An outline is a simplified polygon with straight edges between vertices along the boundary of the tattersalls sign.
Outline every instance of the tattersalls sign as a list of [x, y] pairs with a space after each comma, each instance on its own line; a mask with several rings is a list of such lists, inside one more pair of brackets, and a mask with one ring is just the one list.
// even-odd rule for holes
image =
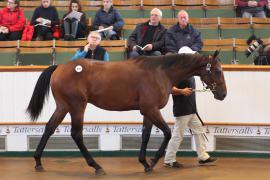
[[[121, 144], [121, 136], [125, 135], [136, 136], [141, 136], [142, 132], [142, 124], [85, 124], [83, 128], [83, 135], [88, 136], [94, 135], [99, 137], [100, 150], [113, 150], [117, 149], [120, 150]], [[37, 136], [41, 137], [45, 130], [45, 125], [39, 124], [37, 125], [0, 125], [0, 138], [4, 138], [5, 140], [4, 144], [6, 144], [4, 151], [28, 151], [28, 138], [31, 136]], [[206, 134], [209, 140], [207, 146], [211, 149], [207, 149], [214, 152], [215, 136], [224, 137], [255, 137], [264, 139], [270, 137], [270, 126], [230, 126], [206, 125]], [[71, 133], [71, 125], [67, 124], [61, 124], [55, 131], [54, 136], [64, 137], [70, 137]], [[163, 132], [154, 126], [153, 126], [151, 134], [163, 137]], [[190, 136], [189, 129], [186, 129], [185, 134], [186, 136]], [[170, 125], [172, 131], [174, 126]], [[112, 143], [109, 146], [108, 143]]]
[[[270, 127], [264, 126], [216, 126], [207, 126], [207, 135], [211, 135], [216, 136], [214, 135], [233, 136], [270, 136]], [[105, 124], [100, 125], [96, 124], [97, 125], [89, 125], [85, 124], [83, 128], [83, 134], [91, 135], [92, 134], [115, 134], [113, 135], [122, 134], [134, 134], [138, 135], [142, 134], [142, 125], [138, 124], [138, 125], [134, 124], [130, 125], [117, 125], [111, 124], [103, 125]], [[0, 125], [0, 135], [16, 134], [35, 135], [39, 135], [43, 134], [45, 129], [45, 125]], [[67, 135], [71, 133], [71, 125], [61, 125], [56, 129], [55, 134], [63, 135]], [[152, 130], [152, 134], [162, 134], [161, 130], [153, 126]], [[190, 134], [188, 128], [185, 132], [186, 136]], [[171, 130], [173, 130], [173, 126], [171, 124]]]
[[213, 126], [209, 128], [209, 133], [215, 135], [232, 136], [270, 136], [270, 127], [260, 126]]

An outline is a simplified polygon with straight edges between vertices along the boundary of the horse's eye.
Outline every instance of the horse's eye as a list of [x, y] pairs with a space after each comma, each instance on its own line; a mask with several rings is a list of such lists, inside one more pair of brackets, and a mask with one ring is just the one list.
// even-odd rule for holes
[[222, 72], [221, 74], [221, 71], [215, 71], [215, 73], [217, 76], [221, 76]]

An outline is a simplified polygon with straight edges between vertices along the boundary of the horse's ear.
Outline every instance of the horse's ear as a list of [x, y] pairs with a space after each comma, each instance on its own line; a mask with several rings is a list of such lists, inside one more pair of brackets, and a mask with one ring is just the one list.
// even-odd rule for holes
[[213, 55], [214, 60], [219, 54], [220, 52], [220, 49], [218, 50], [216, 50]]

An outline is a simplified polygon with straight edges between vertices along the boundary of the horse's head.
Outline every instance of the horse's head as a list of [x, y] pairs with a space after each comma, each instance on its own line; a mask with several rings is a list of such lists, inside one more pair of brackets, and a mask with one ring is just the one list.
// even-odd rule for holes
[[210, 89], [214, 95], [215, 98], [219, 100], [223, 100], [226, 96], [227, 95], [227, 91], [225, 81], [224, 76], [221, 65], [218, 58], [217, 57], [219, 53], [219, 51], [215, 51], [214, 55], [208, 56], [208, 63], [201, 68], [200, 75], [202, 82], [206, 84], [207, 85], [206, 88]]

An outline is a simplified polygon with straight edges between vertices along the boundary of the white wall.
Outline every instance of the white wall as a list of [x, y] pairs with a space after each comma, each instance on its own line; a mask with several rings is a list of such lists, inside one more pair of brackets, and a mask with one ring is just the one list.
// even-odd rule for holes
[[[270, 123], [270, 115], [269, 104], [270, 98], [268, 94], [270, 91], [270, 72], [233, 72], [229, 71], [224, 73], [227, 84], [228, 93], [227, 98], [223, 101], [218, 101], [214, 99], [212, 94], [208, 92], [204, 93], [197, 93], [197, 100], [198, 110], [205, 122], [222, 122], [245, 123]], [[40, 72], [0, 72], [0, 81], [1, 85], [0, 92], [0, 122], [29, 122], [29, 119], [25, 113], [25, 110], [31, 97], [34, 87]], [[116, 112], [105, 111], [97, 108], [91, 105], [88, 105], [85, 115], [85, 121], [112, 122], [124, 122], [128, 121], [135, 122], [142, 121], [142, 117], [138, 111]], [[45, 105], [42, 114], [38, 121], [41, 122], [47, 122], [54, 110], [55, 106], [51, 92], [49, 100]], [[162, 110], [163, 117], [168, 121], [173, 121], [172, 108], [172, 102], [170, 98], [169, 104]], [[197, 88], [200, 89], [202, 85], [199, 79], [197, 77]], [[67, 115], [64, 121], [69, 121], [70, 119], [69, 115]]]

